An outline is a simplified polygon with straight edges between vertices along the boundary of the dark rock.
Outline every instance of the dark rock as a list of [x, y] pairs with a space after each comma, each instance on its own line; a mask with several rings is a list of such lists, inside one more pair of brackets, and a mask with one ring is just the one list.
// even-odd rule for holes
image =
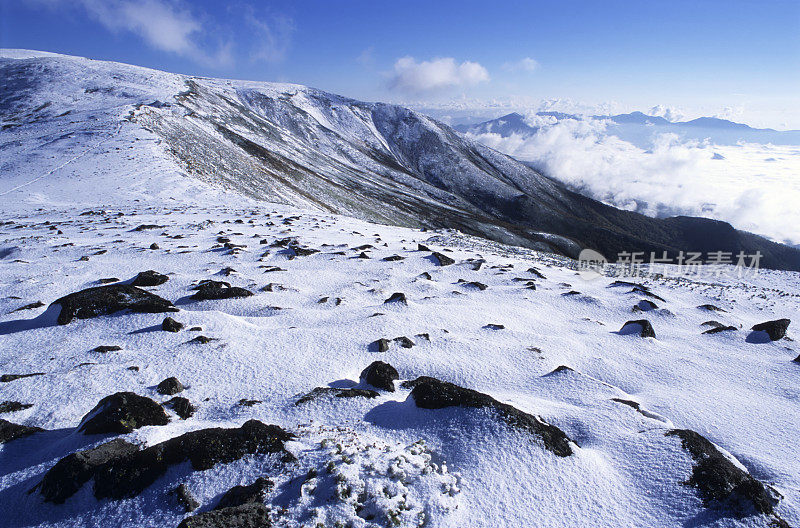
[[181, 484], [170, 492], [176, 499], [183, 508], [186, 513], [191, 512], [199, 508], [200, 504], [191, 493], [188, 489], [185, 484]]
[[157, 250], [160, 249], [160, 248], [157, 243], [153, 242], [149, 247], [149, 249], [153, 250]]
[[151, 287], [160, 285], [165, 283], [169, 280], [168, 276], [157, 272], [153, 270], [149, 270], [138, 273], [131, 284], [138, 287]]
[[500, 330], [505, 329], [505, 326], [501, 324], [489, 324], [485, 325], [485, 328], [495, 330]]
[[752, 330], [757, 331], [763, 331], [767, 333], [771, 341], [776, 341], [781, 339], [786, 336], [786, 332], [790, 323], [790, 319], [779, 319], [777, 320], [769, 321], [757, 324], [752, 327]]
[[265, 494], [274, 488], [274, 483], [270, 480], [260, 476], [256, 481], [249, 485], [242, 485], [233, 487], [224, 494], [217, 505], [213, 510], [220, 510], [240, 506], [247, 504], [263, 504]]
[[140, 370], [138, 366], [130, 366], [126, 368], [128, 369], [127, 370], [135, 372], [137, 372]]
[[541, 279], [546, 279], [546, 278], [539, 270], [534, 267], [531, 267], [526, 271]]
[[357, 257], [357, 258], [362, 259], [370, 259], [370, 256], [364, 252], [361, 252]]
[[251, 503], [240, 506], [210, 511], [186, 518], [178, 525], [178, 528], [269, 528], [271, 523], [266, 506], [263, 504]]
[[12, 311], [12, 313], [26, 310], [33, 309], [41, 307], [45, 305], [42, 301], [37, 301], [23, 306]]
[[94, 448], [70, 454], [58, 461], [45, 475], [37, 487], [45, 502], [61, 504], [78, 491], [85, 483], [91, 479], [98, 468], [115, 458], [132, 454], [138, 450], [137, 446], [121, 439], [115, 439]]
[[184, 328], [184, 324], [183, 324], [168, 316], [162, 322], [161, 326], [163, 331], [171, 332], [176, 333]]
[[174, 395], [183, 391], [185, 388], [181, 383], [176, 377], [169, 377], [160, 382], [157, 386], [157, 393], [164, 395]]
[[164, 227], [164, 226], [157, 225], [153, 224], [142, 224], [133, 229], [133, 231], [138, 231], [140, 232], [146, 230], [156, 229]]
[[394, 381], [400, 378], [396, 369], [389, 364], [381, 361], [375, 361], [363, 370], [360, 375], [360, 380], [376, 388], [392, 392], [395, 392]]
[[703, 332], [703, 334], [713, 334], [730, 331], [735, 331], [738, 329], [734, 326], [720, 325], [709, 329]]
[[284, 443], [293, 436], [276, 425], [267, 425], [256, 420], [250, 420], [238, 428], [212, 428], [193, 431], [116, 459], [98, 469], [95, 474], [94, 496], [99, 499], [109, 498], [117, 500], [136, 496], [158, 479], [171, 466], [189, 461], [193, 470], [197, 471], [209, 469], [220, 463], [229, 463], [239, 459], [248, 454], [279, 453], [283, 461], [295, 460], [293, 456], [285, 450]]
[[772, 514], [775, 501], [762, 483], [728, 459], [715, 445], [697, 432], [690, 430], [670, 430], [665, 435], [680, 437], [683, 446], [690, 454], [695, 463], [691, 477], [684, 484], [697, 488], [706, 506], [720, 508], [729, 507], [739, 514], [746, 515], [751, 507], [761, 514]]
[[391, 262], [396, 261], [400, 261], [405, 259], [406, 258], [399, 255], [393, 255], [384, 258], [381, 260]]
[[407, 300], [405, 294], [400, 292], [394, 292], [389, 298], [384, 301], [384, 304], [393, 303], [401, 303], [407, 305]]
[[117, 345], [100, 345], [91, 350], [94, 352], [101, 353], [106, 353], [111, 352], [123, 350], [121, 349], [123, 348]]
[[325, 396], [341, 398], [352, 398], [356, 397], [373, 398], [377, 397], [379, 393], [375, 391], [363, 389], [351, 389], [324, 387], [317, 387], [296, 401], [294, 405], [299, 405], [306, 402], [311, 401], [320, 397]]
[[487, 289], [488, 287], [487, 285], [476, 281], [471, 281], [473, 282], [467, 282], [463, 285], [470, 287], [477, 288], [477, 289], [482, 291]]
[[159, 404], [149, 398], [130, 392], [118, 392], [102, 399], [82, 420], [77, 430], [86, 434], [125, 434], [143, 426], [154, 425], [165, 425], [169, 422], [169, 418]]
[[42, 428], [17, 424], [1, 419], [0, 420], [0, 444], [6, 443], [16, 439], [31, 435], [44, 430]]
[[634, 307], [632, 311], [637, 312], [644, 312], [651, 311], [659, 307], [653, 302], [649, 300], [643, 299], [638, 302]]
[[238, 405], [247, 407], [251, 407], [262, 402], [261, 400], [257, 400], [247, 399], [243, 398], [238, 401]]
[[381, 338], [374, 342], [374, 344], [377, 348], [379, 352], [385, 352], [389, 350], [390, 342], [387, 338]]
[[696, 308], [701, 309], [708, 311], [721, 312], [725, 312], [727, 311], [723, 309], [711, 304], [702, 304], [704, 305], [700, 305]]
[[423, 273], [419, 275], [419, 277], [428, 280], [432, 280], [432, 276], [427, 272], [423, 272]]
[[0, 405], [0, 414], [15, 412], [29, 408], [33, 406], [33, 404], [23, 404], [19, 402], [15, 401], [3, 401]]
[[191, 343], [206, 344], [212, 341], [214, 339], [203, 335], [199, 335], [190, 340]]
[[666, 300], [650, 291], [649, 288], [642, 286], [635, 286], [631, 291], [631, 293], [637, 293], [653, 298], [662, 302], [666, 302]]
[[319, 252], [319, 250], [314, 249], [302, 246], [295, 244], [291, 244], [293, 245], [289, 245], [289, 249], [293, 251], [296, 256], [308, 256]]
[[365, 244], [357, 247], [352, 248], [354, 252], [355, 251], [363, 251], [365, 250], [374, 248], [374, 246], [369, 244]]
[[189, 328], [189, 331], [202, 331], [202, 327], [198, 326], [194, 326], [194, 327]]
[[636, 410], [640, 410], [640, 404], [637, 402], [630, 400], [623, 399], [617, 398], [611, 398], [611, 400], [622, 404], [630, 407]]
[[650, 337], [655, 338], [656, 336], [653, 328], [651, 324], [648, 320], [633, 320], [625, 323], [619, 332], [625, 335], [636, 334], [642, 337]]
[[401, 347], [406, 348], [412, 348], [415, 344], [411, 339], [405, 336], [401, 336], [393, 339], [394, 342], [398, 343]]
[[61, 311], [58, 317], [58, 324], [67, 324], [75, 318], [85, 319], [114, 313], [123, 310], [142, 313], [153, 313], [174, 312], [179, 311], [171, 302], [149, 292], [130, 285], [118, 284], [90, 288], [68, 295], [57, 300], [52, 303], [61, 305]]
[[6, 383], [20, 379], [36, 376], [46, 375], [43, 373], [29, 373], [27, 374], [8, 374], [0, 375], [0, 382]]
[[455, 263], [455, 260], [439, 252], [433, 252], [432, 255], [438, 263], [439, 266], [447, 266]]
[[233, 287], [228, 283], [223, 281], [203, 280], [200, 284], [193, 289], [198, 291], [191, 297], [196, 300], [212, 300], [248, 297], [253, 295], [251, 291], [238, 287]]
[[97, 281], [97, 282], [101, 284], [109, 284], [119, 282], [119, 278], [102, 278]]
[[190, 418], [195, 413], [196, 409], [186, 397], [178, 397], [176, 396], [164, 403], [164, 405], [170, 408], [183, 420]]
[[540, 418], [526, 413], [510, 405], [499, 402], [489, 395], [430, 377], [424, 376], [409, 382], [404, 383], [404, 387], [412, 387], [411, 396], [418, 407], [428, 409], [439, 409], [447, 407], [489, 408], [494, 410], [509, 426], [535, 434], [543, 440], [545, 448], [559, 456], [566, 457], [573, 453], [569, 438], [561, 429], [545, 422]]
[[417, 249], [417, 251], [420, 251], [427, 252], [431, 250], [426, 246], [422, 244], [418, 244]]

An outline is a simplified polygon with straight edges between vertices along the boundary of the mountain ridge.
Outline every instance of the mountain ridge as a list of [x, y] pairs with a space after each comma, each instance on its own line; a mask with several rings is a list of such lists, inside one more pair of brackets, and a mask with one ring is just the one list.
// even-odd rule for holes
[[[79, 132], [81, 121], [73, 121], [78, 109], [84, 108], [88, 124], [100, 114], [122, 126], [142, 126], [156, 135], [176, 162], [195, 178], [263, 200], [311, 207], [372, 221], [410, 227], [451, 228], [506, 243], [560, 253], [574, 258], [582, 248], [593, 248], [609, 256], [624, 252], [730, 251], [763, 252], [763, 266], [800, 270], [800, 252], [710, 220], [660, 220], [617, 209], [578, 194], [521, 163], [461, 135], [453, 129], [413, 110], [382, 103], [366, 103], [300, 85], [201, 78], [78, 58], [45, 56], [29, 59], [2, 59], [4, 97], [0, 97], [0, 115], [6, 137], [32, 130], [31, 126], [49, 119], [53, 126], [66, 120]], [[705, 231], [708, 227], [728, 233], [724, 241], [709, 240], [691, 230]]]

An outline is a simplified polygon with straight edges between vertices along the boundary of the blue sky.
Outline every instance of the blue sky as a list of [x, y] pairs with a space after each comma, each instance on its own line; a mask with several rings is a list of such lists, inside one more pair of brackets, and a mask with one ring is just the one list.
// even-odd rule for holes
[[518, 107], [622, 111], [647, 110], [658, 105], [684, 116], [717, 115], [761, 126], [800, 128], [800, 8], [798, 0], [740, 1], [564, 1], [492, 2], [431, 0], [394, 2], [358, 1], [294, 1], [76, 0], [0, 0], [0, 47], [28, 48], [118, 61], [183, 73], [244, 79], [295, 82], [362, 99], [412, 103], [423, 106], [495, 113]]

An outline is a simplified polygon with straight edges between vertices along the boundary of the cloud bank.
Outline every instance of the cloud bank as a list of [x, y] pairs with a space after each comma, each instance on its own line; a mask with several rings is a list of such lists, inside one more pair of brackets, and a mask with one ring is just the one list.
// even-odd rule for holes
[[428, 61], [417, 62], [413, 57], [407, 56], [397, 60], [394, 65], [394, 70], [389, 82], [389, 88], [408, 93], [417, 93], [430, 92], [450, 88], [472, 86], [479, 83], [489, 81], [489, 72], [477, 62], [465, 61], [458, 64], [454, 58], [438, 58]]
[[682, 140], [674, 134], [662, 134], [652, 137], [652, 148], [643, 149], [607, 133], [608, 122], [590, 119], [554, 121], [531, 116], [531, 125], [542, 127], [535, 135], [505, 137], [492, 133], [472, 136], [484, 144], [528, 162], [545, 173], [592, 197], [618, 207], [654, 216], [691, 215], [725, 220], [738, 228], [768, 236], [777, 241], [800, 245], [800, 178], [800, 147], [751, 144], [724, 146]]

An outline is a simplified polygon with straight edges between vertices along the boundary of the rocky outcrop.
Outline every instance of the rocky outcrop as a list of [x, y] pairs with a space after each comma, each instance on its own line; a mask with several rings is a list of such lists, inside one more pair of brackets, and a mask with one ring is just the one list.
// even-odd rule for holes
[[63, 325], [70, 323], [74, 319], [86, 319], [114, 313], [125, 310], [142, 313], [153, 313], [174, 312], [179, 311], [171, 302], [151, 293], [134, 286], [122, 284], [109, 285], [90, 288], [73, 293], [56, 300], [53, 304], [61, 305], [61, 310], [57, 320], [58, 324]]
[[248, 297], [254, 294], [250, 291], [243, 288], [231, 286], [229, 283], [222, 281], [205, 280], [193, 288], [196, 292], [191, 298], [195, 300], [213, 300]]
[[228, 463], [241, 459], [244, 455], [274, 453], [280, 455], [283, 461], [290, 461], [295, 459], [284, 447], [284, 443], [293, 437], [278, 426], [265, 424], [256, 420], [250, 420], [238, 428], [212, 428], [193, 431], [133, 453], [117, 458], [102, 466], [95, 473], [95, 482], [94, 493], [96, 498], [121, 499], [136, 496], [174, 465], [189, 461], [193, 470], [197, 471], [209, 469], [220, 463]]
[[439, 409], [449, 407], [488, 408], [494, 410], [503, 421], [513, 428], [532, 433], [542, 440], [546, 449], [561, 457], [566, 457], [573, 453], [572, 442], [568, 436], [559, 428], [544, 421], [540, 418], [526, 413], [512, 406], [498, 401], [486, 394], [427, 376], [403, 383], [404, 388], [412, 388], [411, 396], [418, 407], [428, 409]]

